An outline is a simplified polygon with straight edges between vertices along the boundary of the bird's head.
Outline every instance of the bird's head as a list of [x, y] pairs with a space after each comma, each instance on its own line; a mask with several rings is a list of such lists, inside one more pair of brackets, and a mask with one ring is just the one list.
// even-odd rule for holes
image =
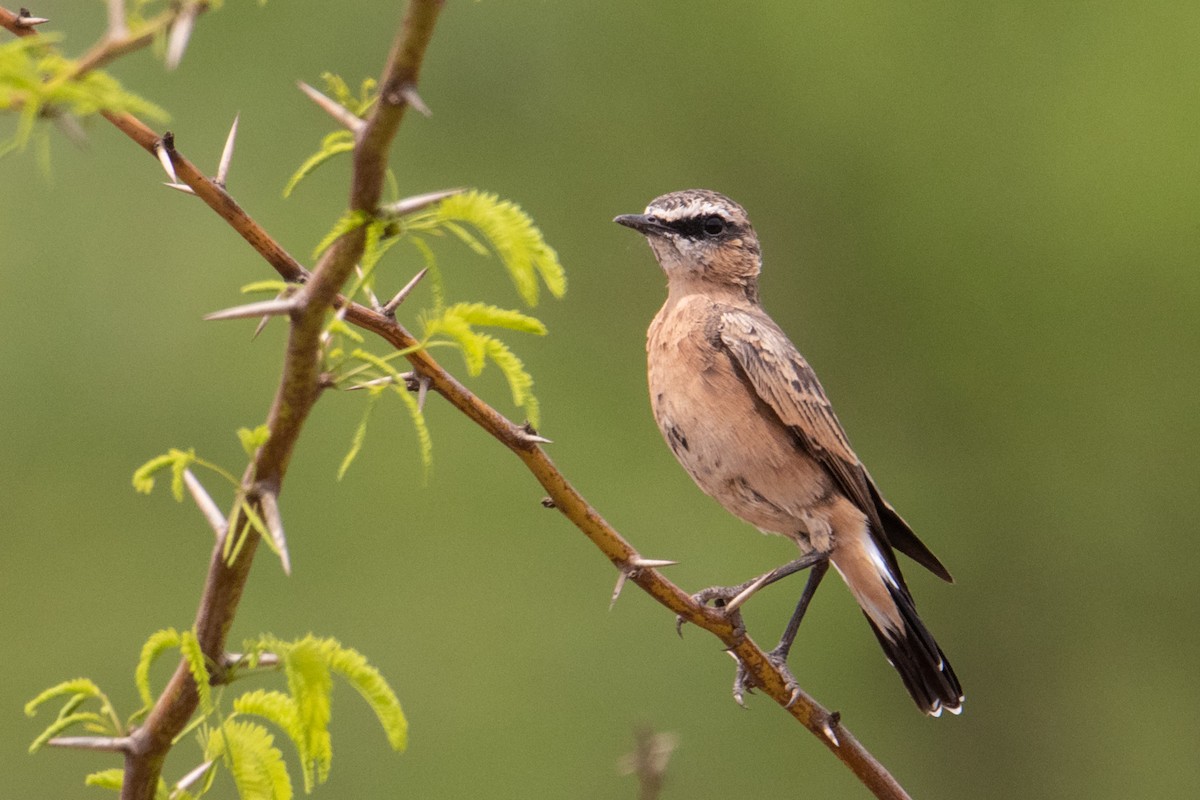
[[742, 288], [753, 300], [757, 295], [757, 277], [761, 269], [761, 254], [758, 240], [744, 208], [724, 195], [709, 190], [686, 190], [663, 195], [653, 200], [642, 214], [622, 215], [613, 220], [645, 235], [660, 265], [670, 281], [701, 282]]

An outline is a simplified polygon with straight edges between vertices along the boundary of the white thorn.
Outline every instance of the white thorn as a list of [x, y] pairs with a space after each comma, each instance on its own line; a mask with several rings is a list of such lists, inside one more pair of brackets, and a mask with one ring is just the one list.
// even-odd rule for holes
[[21, 27], [33, 27], [50, 21], [49, 18], [45, 18], [29, 16], [25, 16], [24, 14], [18, 14], [16, 21], [16, 24]]
[[433, 114], [417, 92], [415, 85], [408, 84], [401, 88], [399, 93], [406, 103], [424, 116], [429, 117]]
[[398, 306], [409, 294], [426, 274], [429, 268], [423, 268], [379, 311], [386, 316], [392, 316]]
[[129, 32], [126, 24], [124, 3], [123, 0], [107, 0], [108, 20], [108, 28], [107, 35], [112, 40], [117, 40], [125, 38]]
[[194, 190], [189, 186], [185, 184], [179, 183], [164, 182], [164, 186], [168, 187], [189, 195], [195, 195]]
[[155, 152], [161, 164], [172, 183], [180, 183], [172, 161], [171, 156], [163, 142], [161, 140], [154, 145]]
[[355, 264], [355, 270], [356, 274], [362, 286], [362, 288], [374, 309], [378, 310], [380, 306], [377, 296], [374, 293], [365, 283], [364, 278], [364, 273], [360, 265]]
[[175, 69], [181, 61], [190, 39], [199, 10], [199, 5], [193, 2], [184, 6], [169, 30], [165, 61], [166, 67], [170, 70]]
[[615, 606], [615, 604], [619, 597], [623, 589], [628, 578], [628, 573], [624, 570], [619, 570], [617, 580], [611, 598], [609, 608], [610, 612]]
[[629, 560], [629, 565], [639, 568], [655, 568], [676, 565], [680, 562], [671, 560], [647, 559], [638, 556]]
[[240, 114], [237, 114], [231, 126], [219, 163], [215, 180], [220, 186], [225, 186], [234, 149], [235, 141], [238, 129]]
[[227, 522], [219, 508], [200, 482], [190, 470], [185, 469], [183, 473], [183, 480], [191, 495], [208, 523], [213, 530], [218, 541], [223, 538], [227, 530]]
[[379, 386], [389, 385], [394, 382], [394, 378], [389, 375], [351, 386], [347, 387], [346, 391], [352, 391]]
[[46, 742], [48, 746], [68, 748], [112, 752], [129, 752], [132, 746], [132, 739], [127, 737], [78, 736], [71, 737], [55, 737]]
[[211, 760], [203, 763], [187, 773], [176, 782], [174, 789], [169, 796], [173, 800], [188, 790], [202, 778], [211, 769], [215, 762]]
[[823, 722], [822, 730], [827, 739], [836, 747], [840, 747], [840, 742], [838, 738], [827, 720]]
[[732, 614], [762, 587], [767, 584], [772, 576], [772, 572], [759, 577], [759, 578], [747, 588], [743, 590], [724, 606], [724, 612], [727, 614]]
[[446, 190], [442, 190], [404, 198], [398, 201], [380, 207], [378, 211], [380, 216], [391, 219], [401, 217], [418, 211], [452, 196], [466, 192], [465, 188], [460, 187]]
[[318, 90], [304, 82], [298, 81], [297, 86], [315, 103], [338, 122], [356, 134], [360, 132], [367, 122]]
[[213, 312], [205, 316], [203, 320], [210, 321], [247, 318], [254, 318], [262, 316], [279, 316], [288, 314], [295, 309], [296, 305], [294, 297], [262, 301]]
[[417, 377], [418, 385], [418, 396], [417, 400], [418, 406], [418, 410], [423, 412], [428, 390], [431, 380], [429, 377], [422, 375]]
[[291, 572], [290, 558], [288, 552], [286, 539], [281, 517], [275, 495], [270, 492], [264, 492], [258, 497], [268, 531], [280, 558], [283, 570], [286, 575], [290, 576]]
[[89, 143], [86, 132], [80, 124], [78, 118], [68, 112], [61, 111], [53, 115], [54, 122], [61, 132], [76, 146], [82, 149]]

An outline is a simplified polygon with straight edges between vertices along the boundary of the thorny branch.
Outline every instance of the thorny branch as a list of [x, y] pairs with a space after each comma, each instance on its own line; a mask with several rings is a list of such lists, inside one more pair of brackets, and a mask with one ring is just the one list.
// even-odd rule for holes
[[[525, 427], [513, 423], [466, 388], [421, 348], [417, 339], [392, 317], [349, 301], [337, 293], [363, 250], [363, 227], [346, 234], [328, 250], [311, 274], [235, 202], [221, 185], [207, 177], [168, 142], [167, 150], [179, 179], [247, 241], [285, 280], [304, 284], [292, 322], [283, 377], [269, 416], [270, 437], [249, 466], [243, 480], [243, 491], [258, 512], [262, 493], [278, 494], [299, 432], [319, 393], [318, 338], [327, 307], [345, 307], [345, 320], [377, 335], [396, 348], [410, 350], [405, 356], [419, 377], [458, 410], [513, 452], [544, 488], [551, 504], [592, 541], [623, 575], [680, 618], [712, 633], [742, 662], [761, 691], [773, 699], [846, 764], [878, 799], [906, 800], [907, 792], [841, 723], [839, 713], [828, 711], [802, 690], [793, 694], [782, 675], [739, 625], [718, 610], [703, 606], [644, 562], [637, 552], [566, 479]], [[420, 66], [443, 0], [411, 0], [381, 80], [381, 101], [373, 110], [356, 144], [350, 208], [374, 212], [378, 204], [387, 163], [387, 150], [408, 105], [421, 106], [415, 91]], [[182, 663], [143, 725], [130, 735], [122, 800], [151, 800], [171, 740], [185, 725], [197, 706], [196, 690], [186, 665]], [[217, 544], [195, 624], [198, 638], [211, 664], [222, 664], [226, 639], [259, 538], [253, 532], [235, 562], [227, 565]], [[164, 139], [130, 113], [104, 113], [110, 122], [156, 158]], [[0, 26], [21, 37], [36, 33], [17, 14], [0, 7]], [[89, 70], [133, 48], [123, 40], [89, 54]], [[230, 531], [243, 525], [238, 518]]]

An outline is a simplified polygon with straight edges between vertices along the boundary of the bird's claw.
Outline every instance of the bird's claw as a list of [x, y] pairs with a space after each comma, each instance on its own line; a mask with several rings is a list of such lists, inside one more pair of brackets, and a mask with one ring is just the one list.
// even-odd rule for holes
[[[786, 656], [775, 649], [766, 653], [767, 658], [783, 678], [790, 697], [784, 708], [791, 708], [800, 697], [801, 691], [800, 686], [787, 665]], [[761, 682], [745, 668], [745, 664], [734, 656], [737, 666], [732, 691], [733, 699], [745, 709], [744, 695], [752, 693], [757, 688], [762, 688]]]
[[[721, 610], [725, 610], [732, 600], [740, 596], [750, 583], [734, 586], [712, 586], [691, 595], [691, 600], [701, 606], [708, 606], [712, 603], [711, 607]], [[743, 627], [737, 605], [727, 611], [732, 622], [739, 628]], [[676, 632], [682, 638], [682, 627], [689, 621], [681, 615], [676, 615]]]

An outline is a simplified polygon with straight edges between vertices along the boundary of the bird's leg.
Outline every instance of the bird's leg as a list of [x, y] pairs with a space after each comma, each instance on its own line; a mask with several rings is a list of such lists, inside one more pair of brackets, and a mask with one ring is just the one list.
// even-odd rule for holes
[[[766, 654], [768, 659], [779, 670], [792, 694], [790, 705], [794, 702], [799, 691], [799, 685], [787, 665], [787, 658], [796, 636], [801, 622], [814, 595], [829, 566], [829, 561], [825, 559], [813, 565], [807, 583], [778, 645]], [[744, 694], [751, 691], [758, 685], [746, 670], [744, 665], [739, 660], [733, 688], [733, 695], [736, 702], [744, 706]]]
[[813, 566], [804, 590], [777, 646], [769, 654], [775, 661], [785, 664], [803, 618], [815, 592], [829, 567], [829, 560], [823, 560]]

